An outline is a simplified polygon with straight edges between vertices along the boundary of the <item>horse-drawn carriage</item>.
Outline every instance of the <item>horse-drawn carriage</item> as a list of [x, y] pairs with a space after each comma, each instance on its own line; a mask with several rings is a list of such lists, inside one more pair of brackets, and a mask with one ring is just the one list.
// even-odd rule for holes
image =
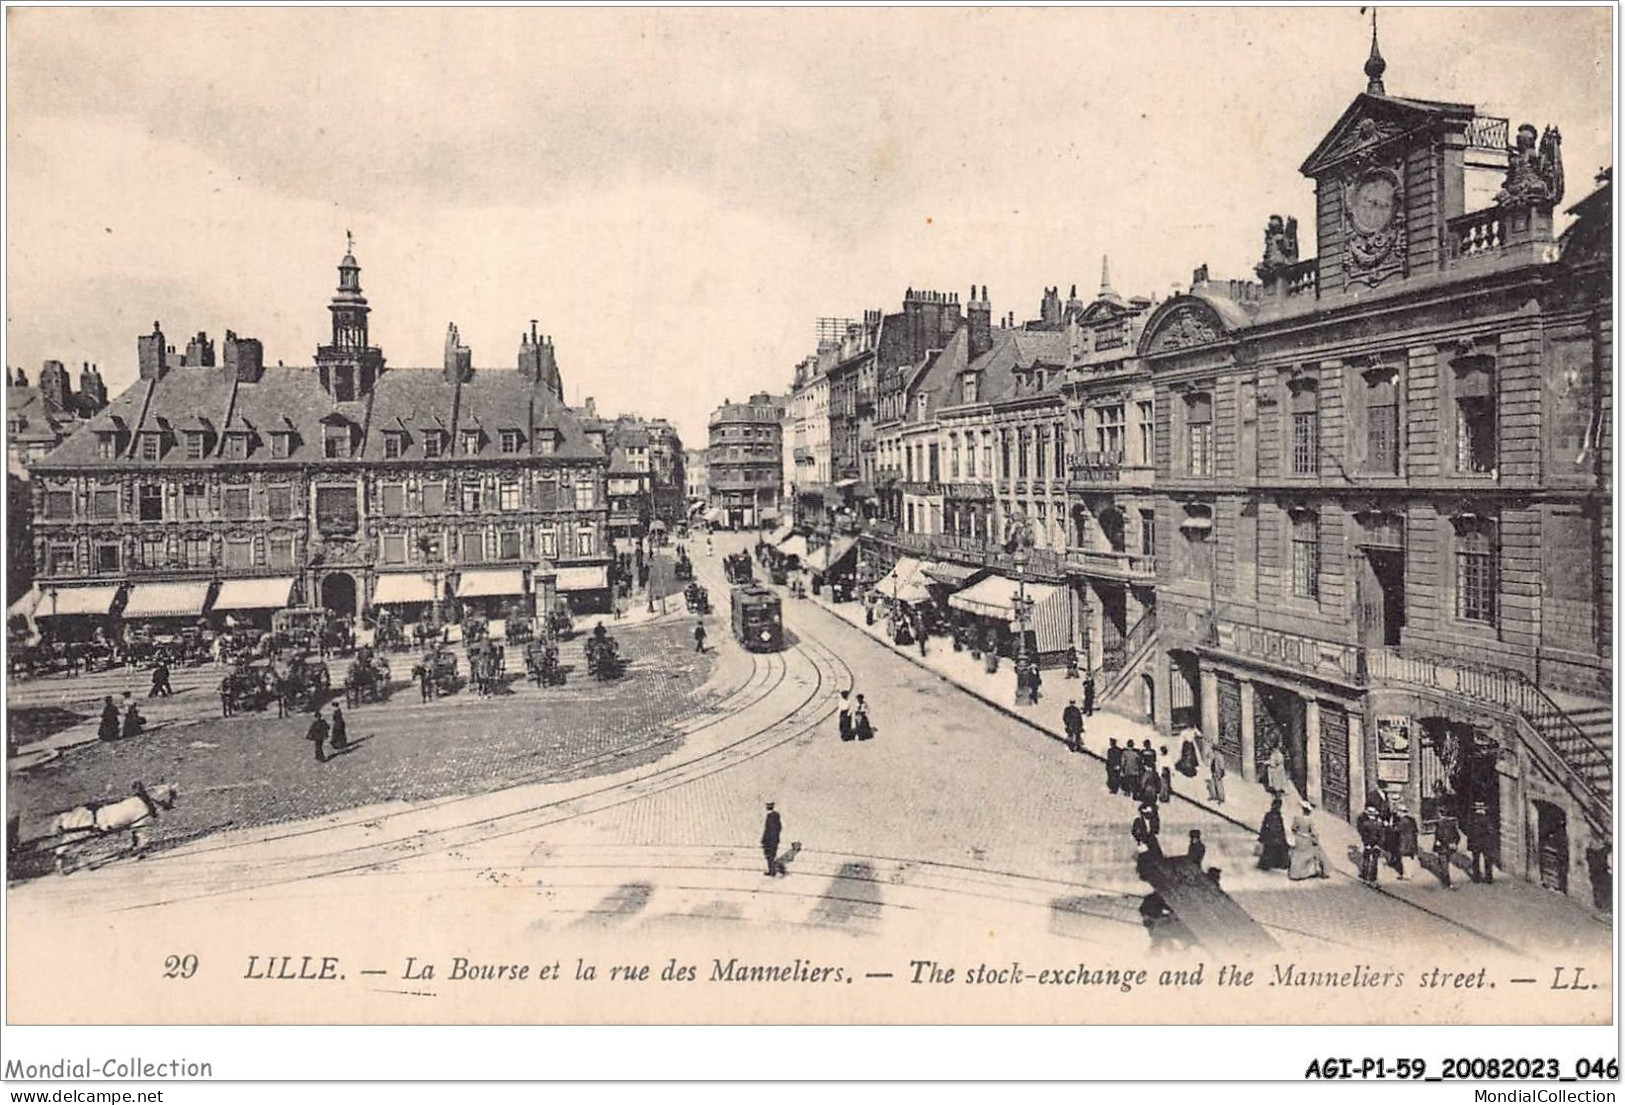
[[242, 712], [261, 710], [278, 698], [280, 690], [276, 674], [269, 665], [255, 666], [246, 657], [235, 662], [222, 680], [220, 687], [222, 716], [229, 717]]
[[469, 645], [468, 654], [471, 681], [482, 696], [500, 689], [505, 682], [505, 654], [502, 646], [486, 636]]
[[[161, 784], [148, 788], [138, 782], [132, 785], [132, 794], [126, 797], [97, 799], [58, 813], [51, 819], [51, 834], [28, 842], [42, 853], [49, 848], [57, 871], [66, 874], [81, 867], [98, 867], [118, 859], [140, 854], [145, 847], [151, 825], [158, 819], [160, 811], [173, 808], [178, 792], [173, 784]], [[126, 847], [124, 833], [129, 833]], [[23, 851], [19, 840], [18, 851]]]
[[527, 644], [535, 638], [535, 619], [528, 615], [520, 614], [514, 614], [505, 619], [505, 629], [504, 634], [506, 642], [520, 645]]
[[173, 650], [176, 662], [189, 666], [198, 666], [210, 661], [216, 635], [213, 630], [200, 626], [189, 626], [179, 630], [171, 646]]
[[220, 635], [221, 658], [228, 664], [234, 666], [242, 662], [263, 658], [268, 654], [269, 642], [267, 634], [255, 628], [233, 628]]
[[278, 682], [282, 699], [292, 708], [302, 710], [314, 709], [324, 701], [331, 686], [331, 675], [326, 663], [307, 652], [298, 651], [289, 654], [272, 665], [272, 672]]
[[727, 581], [731, 584], [745, 584], [751, 582], [754, 574], [749, 553], [744, 552], [724, 556], [724, 568]]
[[555, 640], [569, 639], [574, 633], [573, 619], [567, 602], [563, 597], [559, 597], [546, 618], [545, 633]]
[[470, 643], [486, 640], [489, 636], [489, 621], [486, 615], [480, 612], [469, 612], [464, 614], [461, 622], [462, 636], [465, 643]]
[[447, 647], [440, 645], [428, 650], [413, 670], [414, 676], [420, 680], [427, 678], [436, 695], [454, 694], [460, 687], [459, 666], [455, 654]]
[[404, 648], [406, 644], [405, 628], [399, 616], [392, 610], [385, 608], [376, 611], [373, 616], [374, 626], [373, 644], [377, 650], [392, 650]]
[[696, 581], [689, 583], [684, 592], [686, 606], [689, 613], [700, 614], [710, 613], [711, 607], [707, 589]]
[[351, 620], [321, 607], [297, 607], [275, 611], [272, 615], [272, 632], [276, 650], [314, 651], [323, 654], [348, 652], [354, 645], [354, 632]]
[[563, 686], [566, 681], [566, 672], [560, 660], [557, 646], [550, 639], [538, 638], [529, 642], [525, 651], [526, 676], [541, 686]]
[[675, 578], [679, 581], [690, 581], [694, 579], [694, 570], [692, 562], [689, 557], [685, 547], [679, 546], [677, 552], [675, 567]]
[[365, 646], [358, 650], [346, 674], [345, 691], [347, 704], [353, 707], [363, 701], [380, 702], [386, 697], [391, 676], [391, 670], [387, 660], [376, 652], [372, 647]]
[[624, 673], [625, 663], [619, 652], [618, 643], [599, 625], [586, 643], [585, 649], [588, 673], [603, 683], [618, 678]]

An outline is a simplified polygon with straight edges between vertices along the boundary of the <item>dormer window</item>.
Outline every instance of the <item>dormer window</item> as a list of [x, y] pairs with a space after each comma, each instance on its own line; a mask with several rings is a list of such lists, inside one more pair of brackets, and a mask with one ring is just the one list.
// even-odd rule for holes
[[291, 455], [292, 447], [292, 432], [279, 431], [271, 433], [271, 454], [273, 458], [285, 459]]
[[162, 451], [161, 434], [154, 432], [146, 432], [141, 435], [141, 459], [147, 461], [156, 461], [160, 459]]
[[442, 454], [442, 434], [438, 431], [429, 431], [424, 434], [423, 444], [425, 458], [439, 458]]
[[521, 433], [515, 429], [506, 429], [501, 431], [500, 438], [501, 452], [505, 454], [516, 454], [520, 452], [521, 442]]
[[186, 458], [190, 460], [200, 460], [205, 458], [205, 436], [202, 430], [194, 430], [186, 432]]
[[481, 435], [480, 430], [464, 430], [461, 435], [461, 451], [463, 455], [475, 455], [479, 452]]
[[926, 395], [922, 394], [916, 397], [916, 417], [921, 420], [925, 420], [927, 413], [928, 400]]
[[588, 431], [586, 435], [590, 445], [598, 451], [603, 453], [605, 446], [605, 438], [602, 431], [595, 430]]
[[555, 453], [557, 441], [557, 433], [551, 429], [538, 434], [536, 438], [537, 451], [539, 455], [550, 456]]
[[249, 453], [248, 435], [244, 433], [230, 433], [226, 435], [225, 450], [225, 456], [229, 459], [239, 460], [247, 458]]
[[101, 432], [96, 434], [97, 442], [97, 454], [100, 459], [113, 459], [116, 453], [116, 434], [112, 432]]
[[386, 459], [398, 459], [403, 455], [405, 446], [405, 435], [397, 431], [389, 431], [384, 436], [384, 455]]
[[324, 432], [324, 457], [328, 459], [338, 459], [347, 458], [350, 453], [350, 431], [347, 425], [326, 425]]
[[977, 401], [977, 378], [975, 374], [971, 373], [964, 376], [962, 382], [962, 402], [967, 403], [973, 403]]

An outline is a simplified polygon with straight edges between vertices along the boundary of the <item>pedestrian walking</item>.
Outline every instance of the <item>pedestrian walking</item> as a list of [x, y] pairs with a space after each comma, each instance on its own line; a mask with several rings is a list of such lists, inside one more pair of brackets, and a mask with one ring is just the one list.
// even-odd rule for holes
[[1075, 700], [1071, 700], [1062, 712], [1063, 725], [1066, 735], [1068, 748], [1072, 753], [1082, 753], [1083, 715]]
[[160, 661], [155, 666], [152, 673], [152, 681], [148, 697], [169, 696], [173, 693], [169, 685], [170, 676], [169, 669], [166, 663]]
[[1083, 711], [1086, 716], [1092, 716], [1095, 708], [1096, 688], [1095, 673], [1091, 668], [1084, 677], [1082, 694], [1083, 702]]
[[1109, 739], [1109, 744], [1106, 754], [1106, 776], [1109, 793], [1114, 794], [1119, 793], [1122, 777], [1124, 750], [1118, 745], [1117, 738], [1113, 737]]
[[1190, 829], [1189, 834], [1189, 842], [1186, 858], [1200, 870], [1204, 862], [1206, 851], [1206, 846], [1199, 829]]
[[320, 763], [325, 763], [327, 758], [324, 746], [330, 731], [319, 707], [314, 713], [312, 720], [306, 734], [306, 739], [314, 744], [315, 760]]
[[1258, 837], [1259, 851], [1258, 869], [1265, 870], [1290, 869], [1290, 854], [1281, 807], [1281, 800], [1278, 796], [1272, 799], [1271, 807], [1264, 817]]
[[1147, 761], [1154, 770], [1157, 768], [1157, 753], [1149, 739], [1144, 739], [1141, 752], [1142, 768]]
[[771, 877], [781, 873], [781, 869], [777, 861], [778, 851], [782, 830], [782, 821], [780, 815], [776, 810], [774, 802], [768, 801], [766, 805], [766, 815], [761, 840], [761, 845], [766, 863], [766, 876]]
[[693, 635], [695, 642], [695, 649], [696, 653], [703, 653], [705, 649], [706, 633], [703, 621], [702, 619], [696, 625], [693, 631]]
[[1173, 793], [1171, 775], [1171, 769], [1167, 766], [1162, 766], [1160, 773], [1158, 796], [1162, 803], [1170, 803]]
[[854, 737], [852, 710], [850, 699], [851, 690], [842, 690], [840, 696], [841, 701], [838, 718], [838, 728], [840, 739], [845, 742], [853, 741]]
[[1030, 704], [1035, 705], [1039, 702], [1042, 679], [1040, 670], [1037, 661], [1033, 659], [1030, 670], [1029, 683]]
[[342, 751], [348, 748], [347, 733], [347, 721], [340, 707], [335, 704], [330, 729], [330, 747], [336, 751]]
[[856, 698], [853, 721], [856, 739], [861, 742], [873, 739], [874, 731], [870, 718], [868, 707], [863, 694], [858, 694]]
[[1141, 762], [1140, 753], [1132, 741], [1128, 741], [1123, 749], [1120, 762], [1122, 792], [1137, 798], [1141, 771]]
[[417, 676], [420, 688], [421, 702], [428, 702], [434, 695], [434, 689], [432, 677], [427, 664], [414, 665], [414, 674]]
[[1066, 679], [1079, 679], [1079, 656], [1075, 646], [1069, 645], [1065, 653]]
[[1360, 867], [1360, 878], [1371, 886], [1377, 885], [1384, 830], [1381, 815], [1376, 805], [1369, 804], [1356, 820], [1356, 828], [1361, 841], [1362, 849]]
[[118, 739], [121, 731], [119, 711], [111, 695], [105, 697], [104, 703], [98, 728], [98, 738], [103, 741], [112, 741]]
[[1149, 856], [1153, 860], [1161, 861], [1162, 855], [1158, 834], [1160, 828], [1156, 807], [1148, 803], [1142, 803], [1137, 810], [1137, 815], [1131, 826], [1131, 835], [1137, 846], [1142, 862]]
[[1378, 810], [1383, 832], [1382, 843], [1383, 853], [1387, 866], [1394, 870], [1398, 879], [1403, 880], [1407, 878], [1404, 870], [1403, 855], [1400, 846], [1400, 833], [1397, 818], [1391, 807], [1388, 811]]
[[1415, 819], [1409, 812], [1402, 800], [1392, 805], [1397, 841], [1397, 849], [1401, 857], [1417, 860], [1419, 855], [1419, 827]]
[[1160, 795], [1161, 778], [1154, 757], [1148, 758], [1142, 755], [1141, 760], [1141, 774], [1138, 791], [1139, 799], [1144, 802], [1155, 803], [1159, 801]]
[[1299, 814], [1295, 816], [1291, 826], [1293, 838], [1289, 870], [1289, 879], [1296, 881], [1312, 878], [1329, 878], [1326, 858], [1318, 838], [1318, 833], [1312, 821], [1313, 805], [1303, 801]]
[[1485, 803], [1475, 803], [1466, 828], [1466, 842], [1470, 857], [1469, 873], [1473, 881], [1493, 884], [1493, 863], [1494, 831]]
[[1215, 805], [1223, 805], [1225, 801], [1224, 779], [1227, 771], [1223, 755], [1216, 744], [1211, 751], [1209, 757], [1208, 797]]
[[1439, 863], [1439, 878], [1445, 889], [1454, 889], [1451, 870], [1454, 855], [1461, 841], [1461, 836], [1457, 820], [1454, 816], [1446, 815], [1440, 817], [1435, 830], [1434, 851]]

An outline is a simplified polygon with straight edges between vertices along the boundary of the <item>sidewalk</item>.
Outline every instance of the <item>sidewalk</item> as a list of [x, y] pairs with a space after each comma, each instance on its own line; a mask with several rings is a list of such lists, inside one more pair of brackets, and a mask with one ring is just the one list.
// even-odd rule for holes
[[[1563, 946], [1597, 948], [1610, 942], [1610, 920], [1594, 916], [1581, 904], [1504, 872], [1492, 887], [1473, 884], [1459, 867], [1453, 879], [1459, 890], [1446, 890], [1433, 875], [1412, 861], [1407, 863], [1407, 880], [1396, 880], [1390, 868], [1383, 866], [1375, 893], [1386, 894], [1518, 949], [1537, 948], [1544, 953]], [[968, 652], [955, 652], [947, 638], [930, 637], [924, 658], [917, 645], [897, 646], [887, 636], [883, 619], [865, 626], [861, 603], [833, 604], [827, 593], [787, 602], [818, 606], [916, 664], [1057, 742], [1065, 741], [1060, 715], [1068, 700], [1081, 697], [1081, 682], [1046, 671], [1039, 705], [1016, 705], [1014, 669], [1008, 660], [1001, 660], [999, 671], [991, 674]], [[1208, 801], [1205, 772], [1190, 780], [1176, 771], [1172, 775], [1175, 796], [1256, 833], [1270, 806], [1269, 791], [1233, 771], [1224, 778], [1226, 800], [1221, 806]], [[1182, 737], [1161, 735], [1148, 723], [1099, 709], [1085, 724], [1084, 748], [1099, 764], [1100, 784], [1104, 792], [1104, 758], [1109, 739], [1145, 741], [1177, 758]], [[1359, 838], [1354, 826], [1317, 809], [1314, 818], [1333, 876], [1358, 881]], [[1290, 794], [1282, 809], [1288, 826], [1298, 809]]]

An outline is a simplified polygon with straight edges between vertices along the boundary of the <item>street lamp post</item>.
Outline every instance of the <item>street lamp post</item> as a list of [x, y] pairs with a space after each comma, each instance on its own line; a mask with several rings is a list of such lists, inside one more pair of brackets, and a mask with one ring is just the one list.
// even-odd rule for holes
[[1012, 518], [1007, 528], [1005, 545], [1011, 551], [1017, 574], [1018, 592], [1012, 604], [1017, 623], [1018, 641], [1014, 661], [1016, 672], [1016, 704], [1033, 701], [1028, 684], [1032, 669], [1036, 667], [1036, 657], [1030, 656], [1027, 649], [1027, 629], [1034, 603], [1028, 598], [1025, 588], [1025, 579], [1032, 539], [1032, 529], [1025, 517], [1018, 514]]

